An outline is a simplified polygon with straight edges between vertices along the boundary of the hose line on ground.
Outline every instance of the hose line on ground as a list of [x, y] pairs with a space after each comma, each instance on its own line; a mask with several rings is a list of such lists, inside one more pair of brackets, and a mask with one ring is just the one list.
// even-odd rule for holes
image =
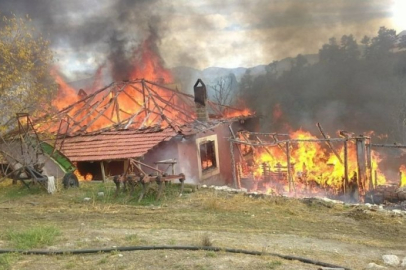
[[26, 250], [4, 249], [0, 249], [0, 254], [7, 253], [16, 253], [28, 255], [58, 255], [81, 254], [101, 253], [105, 253], [121, 251], [134, 251], [157, 250], [191, 250], [196, 251], [200, 250], [209, 251], [221, 252], [238, 253], [250, 255], [265, 255], [277, 257], [287, 260], [296, 260], [305, 263], [326, 267], [343, 269], [348, 270], [352, 269], [332, 264], [301, 257], [296, 256], [284, 255], [274, 253], [237, 249], [225, 248], [206, 246], [123, 246], [121, 247], [104, 248], [94, 249], [66, 250]]

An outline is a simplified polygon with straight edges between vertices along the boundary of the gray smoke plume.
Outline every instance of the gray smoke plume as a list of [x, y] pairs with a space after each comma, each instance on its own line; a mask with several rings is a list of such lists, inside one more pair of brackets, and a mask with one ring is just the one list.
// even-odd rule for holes
[[[41, 31], [47, 37], [51, 40], [54, 47], [59, 48], [68, 48], [77, 53], [93, 51], [105, 57], [98, 61], [108, 60], [111, 65], [113, 78], [117, 80], [128, 78], [132, 65], [133, 52], [141, 42], [149, 37], [153, 37], [153, 41], [159, 43], [159, 36], [166, 30], [159, 16], [154, 13], [153, 9], [159, 4], [160, 0], [140, 0], [134, 1], [128, 0], [106, 1], [82, 1], [78, 0], [66, 1], [39, 0], [27, 1], [0, 1], [0, 9], [4, 15], [10, 14], [11, 12], [20, 16], [27, 14], [32, 18], [34, 23]], [[152, 49], [156, 49], [159, 56], [157, 44], [152, 44]]]
[[304, 54], [315, 53], [328, 38], [333, 36], [340, 37], [345, 34], [352, 34], [357, 37], [374, 34], [380, 26], [392, 27], [388, 18], [390, 15], [390, 0], [350, 1], [352, 0], [331, 0], [327, 1], [319, 0], [295, 1], [274, 1], [260, 0], [251, 2], [251, 6], [243, 8], [250, 11], [245, 14], [244, 18], [249, 26], [254, 29], [259, 29], [255, 33], [255, 37], [263, 41], [262, 49], [264, 54], [272, 54], [275, 60], [278, 60], [289, 56], [293, 57], [299, 54]]
[[150, 0], [76, 0], [65, 1], [44, 0], [0, 0], [0, 11], [4, 14], [14, 13], [18, 15], [28, 14], [39, 29], [52, 41], [53, 47], [60, 50], [62, 56], [67, 51], [74, 52], [81, 62], [85, 62], [89, 59], [100, 64], [107, 60], [112, 62], [114, 76], [125, 80], [128, 76], [126, 68], [131, 64], [132, 50], [153, 34], [156, 49], [160, 51], [163, 59], [172, 66], [189, 66], [197, 68], [203, 68], [209, 65], [229, 65], [235, 57], [241, 58], [241, 64], [246, 65], [266, 64], [284, 57], [316, 52], [328, 37], [351, 33], [357, 36], [373, 34], [380, 25], [391, 27], [389, 20], [391, 0], [374, 0], [364, 1], [342, 0], [309, 0], [305, 1], [291, 0], [236, 0], [178, 1]]

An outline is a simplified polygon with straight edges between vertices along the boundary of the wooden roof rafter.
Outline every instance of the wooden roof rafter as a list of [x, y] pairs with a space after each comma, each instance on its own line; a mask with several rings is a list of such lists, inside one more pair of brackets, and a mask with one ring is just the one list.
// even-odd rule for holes
[[[36, 120], [35, 123], [52, 133], [56, 131], [56, 128], [62, 119], [69, 119], [71, 124], [67, 130], [65, 135], [71, 136], [96, 132], [102, 130], [119, 130], [126, 129], [133, 130], [142, 129], [150, 127], [159, 127], [163, 128], [170, 127], [178, 133], [182, 126], [194, 123], [203, 127], [205, 124], [196, 120], [194, 96], [180, 92], [167, 86], [163, 85], [143, 79], [112, 83], [105, 87], [87, 95], [51, 116], [51, 112], [43, 117]], [[209, 101], [207, 108], [215, 114], [217, 119], [224, 117], [221, 107], [228, 108]]]

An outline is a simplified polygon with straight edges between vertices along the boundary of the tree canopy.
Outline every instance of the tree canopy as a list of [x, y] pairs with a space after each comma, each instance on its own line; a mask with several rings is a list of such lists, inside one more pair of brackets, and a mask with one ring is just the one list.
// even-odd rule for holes
[[21, 112], [33, 114], [43, 110], [51, 105], [51, 99], [57, 88], [55, 83], [50, 74], [50, 70], [53, 59], [53, 54], [49, 46], [49, 42], [33, 27], [29, 17], [21, 18], [14, 15], [2, 17], [0, 23], [0, 125], [0, 131], [8, 129], [7, 126], [17, 113]]
[[[397, 35], [395, 30], [381, 27], [375, 37], [364, 37], [359, 44], [352, 35], [344, 35], [341, 39], [331, 38], [319, 50], [319, 61], [312, 64], [307, 63], [304, 55], [299, 55], [292, 60], [290, 69], [278, 72], [275, 62], [270, 64], [266, 74], [255, 77], [246, 74], [241, 80], [240, 84], [243, 97], [252, 108], [264, 116], [262, 126], [269, 131], [284, 132], [294, 129], [303, 128], [310, 131], [318, 132], [315, 123], [321, 122], [328, 133], [333, 134], [340, 129], [350, 130], [360, 134], [373, 130], [376, 135], [388, 135], [381, 138], [406, 144], [406, 38]], [[276, 110], [279, 117], [274, 117]]]

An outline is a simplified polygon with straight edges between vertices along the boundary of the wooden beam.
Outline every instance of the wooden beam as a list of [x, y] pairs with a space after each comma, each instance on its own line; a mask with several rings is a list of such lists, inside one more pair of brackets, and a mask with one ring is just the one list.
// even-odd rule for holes
[[236, 174], [236, 164], [234, 154], [234, 143], [230, 141], [230, 150], [232, 166], [231, 168], [232, 170], [232, 175], [233, 183], [235, 188], [242, 188], [238, 186], [238, 184]]
[[369, 190], [368, 189], [367, 182], [366, 160], [366, 159], [365, 138], [357, 138], [356, 141], [357, 164], [358, 166], [358, 182], [360, 191], [360, 195], [365, 195], [365, 191]]
[[149, 98], [151, 99], [154, 104], [156, 109], [158, 110], [161, 115], [163, 120], [167, 122], [169, 126], [170, 126], [177, 132], [179, 132], [179, 128], [176, 126], [172, 124], [172, 123], [166, 116], [163, 112], [162, 109], [155, 100], [150, 91], [148, 90], [151, 90], [147, 87], [144, 87], [144, 85], [143, 85], [143, 89], [146, 89], [148, 93]]
[[293, 192], [294, 188], [293, 180], [292, 175], [291, 168], [290, 151], [290, 143], [288, 142], [286, 142], [286, 147], [287, 165], [287, 174], [289, 186], [289, 191], [290, 193]]
[[156, 98], [167, 105], [168, 106], [185, 116], [189, 120], [193, 120], [195, 119], [191, 117], [192, 113], [194, 113], [194, 111], [190, 110], [185, 110], [183, 109], [171, 102], [169, 102], [161, 97], [152, 89], [149, 89], [155, 94], [154, 97]]
[[406, 149], [406, 145], [390, 144], [370, 144], [371, 147], [378, 147], [389, 148], [393, 148]]
[[342, 165], [343, 163], [343, 162], [340, 156], [334, 148], [329, 140], [328, 140], [329, 138], [325, 133], [322, 128], [321, 124], [319, 123], [317, 123], [317, 126], [324, 139], [327, 139], [326, 143], [332, 151]]
[[346, 141], [344, 141], [344, 193], [346, 193], [348, 186], [349, 182], [348, 171], [348, 142]]
[[104, 165], [103, 161], [100, 161], [100, 167], [102, 175], [102, 181], [105, 182], [106, 182], [105, 168]]

